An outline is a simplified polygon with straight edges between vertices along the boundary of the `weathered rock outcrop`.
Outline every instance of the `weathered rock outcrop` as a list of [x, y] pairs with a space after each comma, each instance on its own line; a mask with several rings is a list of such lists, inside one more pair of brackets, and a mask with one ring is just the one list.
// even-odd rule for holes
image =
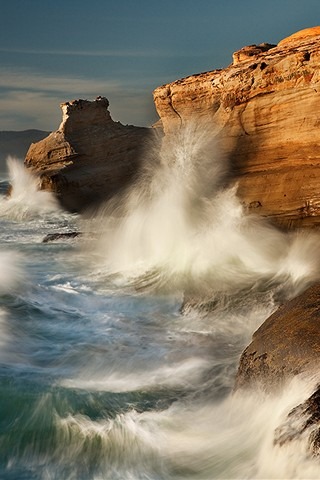
[[302, 294], [283, 305], [264, 322], [253, 335], [252, 341], [242, 354], [237, 375], [236, 384], [236, 389], [251, 387], [259, 384], [267, 391], [276, 389], [298, 374], [305, 374], [309, 375], [319, 371], [320, 355], [320, 284], [316, 284], [308, 289]]
[[95, 101], [77, 100], [62, 104], [63, 119], [59, 129], [41, 141], [30, 146], [24, 164], [40, 177], [41, 188], [55, 192], [62, 205], [67, 209], [73, 211], [80, 211], [92, 206], [98, 205], [102, 201], [109, 198], [128, 184], [135, 176], [139, 170], [141, 153], [150, 134], [150, 129], [140, 127], [126, 126], [112, 120], [108, 109], [109, 103], [105, 97], [98, 97]]
[[235, 178], [239, 183], [239, 196], [248, 208], [285, 226], [316, 226], [320, 224], [320, 50], [320, 27], [314, 27], [297, 33], [281, 41], [278, 45], [264, 44], [245, 47], [233, 55], [233, 64], [225, 69], [194, 75], [157, 88], [154, 92], [154, 99], [165, 133], [169, 134], [182, 124], [193, 118], [204, 119], [218, 130], [218, 137], [222, 152], [231, 160]]
[[[194, 75], [157, 88], [154, 92], [154, 100], [165, 134], [173, 133], [190, 119], [205, 120], [217, 137], [222, 157], [231, 162], [233, 181], [238, 181], [240, 198], [249, 210], [271, 219], [275, 222], [286, 227], [312, 227], [320, 225], [320, 116], [320, 27], [314, 27], [294, 34], [275, 45], [266, 43], [244, 47], [233, 54], [233, 64], [224, 69]], [[40, 174], [42, 187], [56, 192], [63, 205], [70, 210], [80, 210], [111, 196], [130, 181], [139, 169], [140, 153], [150, 129], [126, 126], [113, 122], [107, 109], [109, 101], [100, 97], [95, 103], [81, 100], [63, 104], [64, 119], [59, 129], [44, 140], [30, 147], [26, 159], [26, 166]]]

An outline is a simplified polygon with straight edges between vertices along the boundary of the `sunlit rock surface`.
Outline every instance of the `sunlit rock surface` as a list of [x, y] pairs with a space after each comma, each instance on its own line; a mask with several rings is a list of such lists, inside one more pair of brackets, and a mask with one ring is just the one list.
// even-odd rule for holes
[[118, 122], [113, 122], [108, 109], [109, 103], [107, 99], [99, 96], [95, 101], [76, 100], [62, 104], [63, 119], [59, 129], [41, 141], [30, 146], [25, 159], [25, 165], [39, 175], [41, 179], [41, 188], [55, 192], [63, 206], [67, 209], [73, 211], [80, 211], [92, 206], [95, 206], [119, 191], [135, 178], [140, 168], [140, 158], [146, 141], [150, 134], [150, 129], [132, 126], [125, 126]]
[[[265, 43], [244, 47], [233, 54], [233, 63], [225, 69], [193, 75], [159, 87], [154, 92], [155, 105], [160, 117], [158, 124], [164, 129], [165, 134], [175, 133], [180, 126], [192, 119], [203, 121], [212, 127], [212, 135], [216, 135], [221, 157], [230, 163], [231, 181], [238, 181], [238, 196], [249, 211], [269, 218], [283, 227], [314, 227], [320, 224], [320, 137], [319, 122], [320, 100], [320, 27], [313, 27], [293, 34], [276, 45]], [[44, 140], [31, 146], [26, 157], [26, 165], [41, 175], [42, 187], [56, 192], [64, 206], [70, 210], [81, 210], [111, 196], [124, 186], [129, 184], [139, 171], [142, 150], [151, 129], [120, 125], [111, 119], [106, 98], [99, 97], [95, 102], [80, 100], [63, 104], [63, 121], [59, 129]]]
[[297, 33], [283, 40], [276, 46], [265, 44], [244, 47], [233, 55], [234, 63], [224, 69], [193, 75], [160, 87], [154, 91], [154, 99], [164, 130], [168, 134], [191, 118], [198, 117], [207, 121], [217, 132], [222, 153], [231, 161], [235, 178], [239, 183], [239, 196], [249, 210], [270, 218], [277, 223], [286, 227], [317, 226], [320, 222], [320, 137], [319, 122], [320, 100], [320, 27], [314, 27]]

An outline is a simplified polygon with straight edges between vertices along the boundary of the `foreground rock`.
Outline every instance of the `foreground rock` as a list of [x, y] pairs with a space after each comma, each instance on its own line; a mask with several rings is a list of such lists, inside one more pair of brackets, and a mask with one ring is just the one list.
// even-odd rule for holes
[[157, 88], [154, 92], [154, 101], [166, 134], [170, 134], [182, 124], [195, 117], [205, 121], [217, 131], [222, 154], [231, 160], [235, 178], [239, 183], [239, 195], [248, 209], [270, 218], [275, 222], [286, 227], [311, 227], [320, 225], [320, 137], [319, 122], [320, 96], [320, 27], [314, 27], [297, 33], [281, 41], [278, 45], [264, 44], [245, 47], [234, 54], [233, 64], [224, 69], [194, 75]]
[[311, 455], [320, 455], [320, 374], [319, 370], [320, 358], [320, 284], [316, 284], [297, 297], [282, 306], [262, 324], [254, 334], [251, 344], [246, 348], [241, 357], [236, 380], [236, 389], [260, 388], [268, 393], [278, 392], [294, 377], [298, 375], [315, 385], [314, 390], [310, 397], [292, 409], [284, 420], [276, 429], [274, 433], [274, 444], [281, 447], [295, 441], [306, 440], [306, 447]]
[[63, 207], [71, 211], [81, 211], [89, 207], [93, 207], [117, 193], [135, 178], [140, 167], [141, 154], [146, 142], [150, 135], [150, 129], [140, 127], [126, 126], [112, 120], [108, 108], [108, 99], [99, 96], [95, 101], [77, 100], [62, 104], [63, 119], [59, 129], [41, 141], [30, 146], [25, 159], [25, 165], [40, 177], [41, 188], [55, 192]]
[[320, 283], [308, 288], [304, 293], [283, 305], [262, 324], [254, 334], [252, 341], [242, 354], [237, 375], [236, 384], [236, 389], [260, 386], [267, 391], [271, 391], [280, 387], [297, 374], [312, 374], [319, 371], [320, 353]]
[[320, 387], [318, 386], [312, 395], [305, 401], [290, 411], [285, 420], [275, 431], [274, 440], [275, 445], [283, 446], [289, 443], [299, 439], [303, 436], [307, 437], [308, 441], [308, 448], [311, 454], [319, 456], [320, 454]]

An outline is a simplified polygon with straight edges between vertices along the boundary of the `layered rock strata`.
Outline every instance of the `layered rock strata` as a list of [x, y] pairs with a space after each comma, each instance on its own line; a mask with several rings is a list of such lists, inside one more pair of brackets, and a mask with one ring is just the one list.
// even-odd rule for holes
[[224, 69], [194, 75], [157, 88], [154, 92], [154, 101], [166, 135], [172, 133], [181, 125], [195, 118], [208, 123], [216, 134], [223, 156], [231, 161], [234, 178], [239, 184], [239, 196], [248, 209], [267, 217], [284, 227], [316, 226], [320, 225], [320, 115], [320, 27], [314, 27], [297, 33], [283, 40], [276, 46], [269, 44], [254, 45], [241, 49], [233, 55], [233, 64]]
[[134, 179], [139, 171], [141, 154], [145, 144], [150, 135], [150, 129], [132, 126], [125, 126], [118, 122], [113, 121], [108, 110], [109, 102], [105, 97], [98, 97], [95, 101], [75, 100], [61, 105], [63, 116], [60, 128], [41, 141], [30, 146], [25, 159], [25, 165], [40, 177], [41, 188], [52, 191], [56, 194], [63, 207], [71, 211], [80, 211], [98, 205], [118, 192]]

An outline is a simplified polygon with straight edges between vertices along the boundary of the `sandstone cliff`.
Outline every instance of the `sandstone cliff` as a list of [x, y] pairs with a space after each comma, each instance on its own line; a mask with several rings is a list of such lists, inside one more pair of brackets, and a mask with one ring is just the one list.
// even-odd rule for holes
[[225, 69], [194, 75], [157, 88], [154, 92], [154, 99], [165, 133], [169, 134], [191, 118], [200, 118], [218, 128], [218, 137], [222, 151], [231, 161], [235, 177], [239, 184], [239, 196], [250, 210], [273, 219], [277, 223], [286, 226], [315, 226], [320, 224], [320, 114], [320, 27], [314, 27], [297, 33], [281, 41], [278, 45], [264, 44], [245, 47], [233, 55], [233, 64]]
[[[223, 158], [231, 163], [233, 178], [239, 185], [238, 193], [248, 210], [266, 217], [285, 227], [316, 226], [320, 225], [320, 129], [320, 27], [315, 27], [296, 33], [275, 45], [266, 43], [244, 47], [233, 54], [233, 64], [224, 69], [194, 75], [157, 88], [154, 92], [154, 100], [165, 134], [169, 135], [191, 119], [205, 121], [217, 138]], [[93, 102], [82, 100], [62, 104], [63, 120], [58, 130], [42, 141], [31, 146], [27, 154], [25, 164], [41, 176], [41, 187], [57, 193], [63, 206], [70, 210], [81, 210], [111, 196], [133, 179], [139, 170], [141, 152], [151, 129], [124, 126], [111, 120], [106, 98], [100, 98]]]
[[25, 165], [40, 177], [41, 188], [49, 190], [56, 193], [63, 207], [72, 211], [81, 211], [89, 207], [97, 205], [103, 200], [109, 198], [128, 184], [135, 176], [139, 170], [140, 153], [150, 133], [150, 129], [131, 126], [126, 126], [112, 120], [108, 108], [109, 104], [107, 99], [99, 96], [95, 101], [77, 100], [62, 104], [63, 119], [59, 129], [41, 141], [30, 146], [25, 159]]

